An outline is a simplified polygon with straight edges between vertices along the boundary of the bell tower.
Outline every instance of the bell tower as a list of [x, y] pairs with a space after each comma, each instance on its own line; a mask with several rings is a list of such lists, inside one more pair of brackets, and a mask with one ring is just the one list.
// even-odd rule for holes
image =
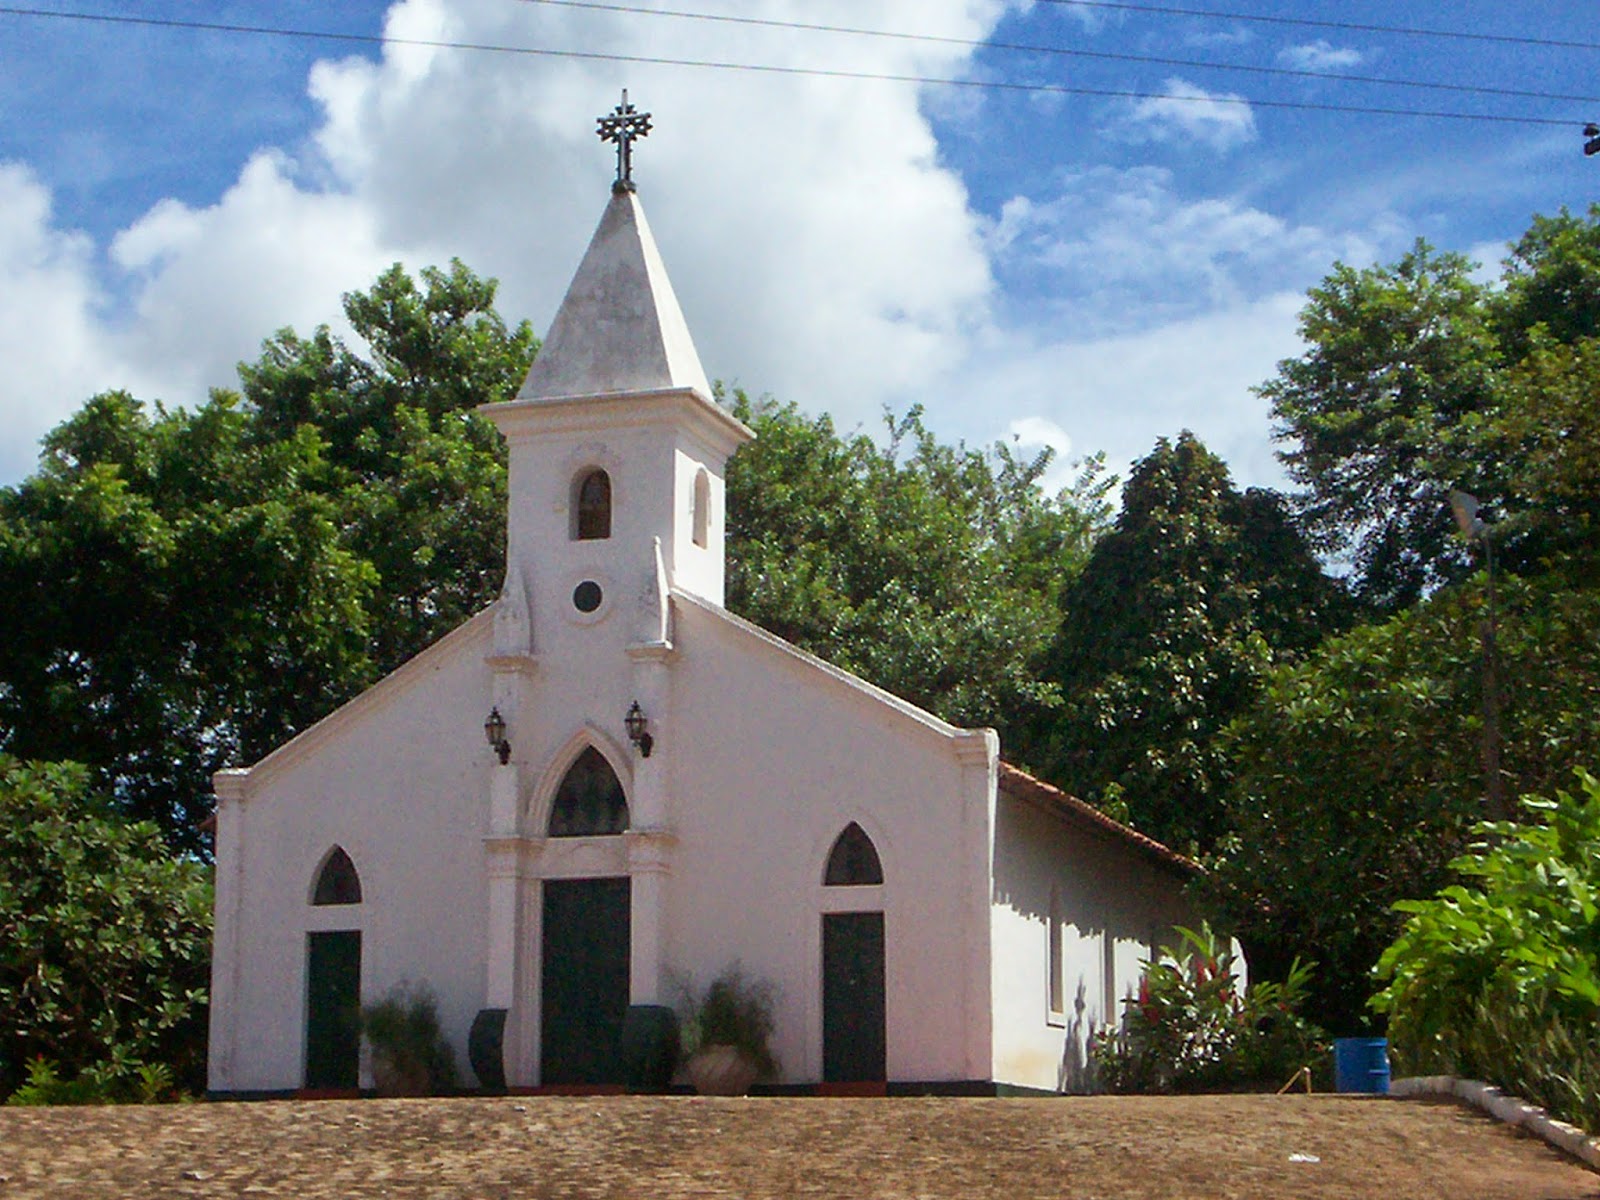
[[669, 786], [673, 756], [687, 752], [673, 736], [674, 588], [720, 605], [724, 597], [724, 465], [752, 432], [716, 405], [631, 178], [632, 142], [649, 131], [649, 117], [628, 106], [625, 95], [615, 113], [600, 119], [600, 137], [618, 144], [618, 174], [603, 216], [517, 396], [481, 409], [505, 436], [509, 452], [506, 580], [494, 617], [491, 703], [511, 748], [489, 779], [486, 863], [489, 902], [485, 1011], [503, 1013], [519, 1077], [531, 1081], [534, 1030], [528, 993], [517, 983], [528, 939], [520, 933], [543, 900], [538, 880], [575, 852], [552, 831], [544, 809], [550, 782], [570, 769], [574, 746], [605, 760], [625, 794], [627, 830], [619, 836], [592, 838], [590, 874], [629, 878], [629, 1002], [656, 1003], [664, 993], [665, 895], [675, 842]]
[[754, 434], [716, 405], [631, 177], [630, 141], [648, 130], [648, 114], [632, 114], [625, 98], [617, 114], [600, 122], [619, 120], [619, 174], [604, 213], [539, 352], [516, 398], [481, 409], [506, 437], [510, 455], [506, 609], [528, 625], [526, 653], [536, 653], [554, 621], [598, 619], [616, 598], [631, 601], [649, 589], [678, 587], [721, 605], [724, 597], [724, 468], [727, 457]]

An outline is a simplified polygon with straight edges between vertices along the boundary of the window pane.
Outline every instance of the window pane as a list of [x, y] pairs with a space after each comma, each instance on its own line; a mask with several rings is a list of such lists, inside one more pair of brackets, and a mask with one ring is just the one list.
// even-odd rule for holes
[[316, 905], [360, 904], [362, 900], [360, 880], [354, 864], [342, 847], [336, 847], [327, 859], [317, 879], [312, 902]]
[[621, 784], [607, 760], [591, 746], [584, 751], [568, 772], [558, 789], [549, 824], [548, 836], [559, 837], [620, 834], [626, 830], [628, 822], [627, 802]]
[[858, 824], [852, 822], [838, 837], [829, 855], [824, 882], [828, 886], [876, 885], [883, 883], [883, 874], [879, 857], [871, 840]]
[[595, 470], [588, 473], [579, 485], [577, 501], [577, 525], [576, 536], [578, 540], [606, 539], [611, 535], [611, 488], [608, 474], [602, 470]]

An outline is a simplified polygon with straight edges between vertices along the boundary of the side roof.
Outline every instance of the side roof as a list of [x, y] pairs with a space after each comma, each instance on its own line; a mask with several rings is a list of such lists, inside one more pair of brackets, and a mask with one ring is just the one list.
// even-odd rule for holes
[[1200, 864], [1132, 828], [1117, 821], [1090, 805], [1012, 765], [1002, 761], [999, 765], [999, 787], [1002, 791], [1032, 802], [1090, 832], [1122, 844], [1166, 869], [1187, 878], [1205, 873]]

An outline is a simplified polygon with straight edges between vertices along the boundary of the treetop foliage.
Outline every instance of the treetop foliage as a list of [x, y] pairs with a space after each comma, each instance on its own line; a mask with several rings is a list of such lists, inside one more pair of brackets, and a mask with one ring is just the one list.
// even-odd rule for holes
[[1039, 679], [1038, 661], [1053, 628], [1058, 589], [1077, 571], [1107, 515], [1108, 480], [1098, 459], [1084, 464], [1075, 483], [1057, 496], [1046, 496], [1038, 482], [1051, 461], [1049, 450], [1025, 459], [1004, 442], [986, 450], [941, 444], [925, 426], [919, 408], [898, 419], [886, 413], [887, 435], [882, 445], [863, 432], [842, 438], [828, 417], [806, 418], [795, 405], [753, 401], [738, 393], [733, 411], [759, 435], [735, 455], [728, 467], [728, 607], [764, 628], [957, 724], [997, 726], [1009, 738], [1024, 716], [1055, 704], [1055, 690]]
[[[1482, 575], [1381, 624], [1359, 627], [1329, 641], [1304, 663], [1284, 666], [1272, 675], [1258, 700], [1226, 733], [1223, 747], [1237, 775], [1224, 801], [1229, 834], [1210, 864], [1213, 905], [1251, 951], [1254, 968], [1277, 978], [1296, 955], [1324, 964], [1311, 1016], [1337, 1033], [1353, 1032], [1367, 1021], [1368, 972], [1400, 927], [1395, 902], [1429, 896], [1452, 880], [1449, 862], [1466, 849], [1471, 828], [1483, 812], [1483, 670], [1479, 635], [1486, 597]], [[1498, 654], [1506, 793], [1545, 792], [1565, 779], [1575, 762], [1595, 761], [1600, 736], [1600, 592], [1564, 590], [1555, 580], [1500, 580]]]
[[244, 394], [218, 390], [195, 411], [147, 405], [120, 391], [96, 396], [46, 438], [39, 472], [0, 492], [0, 710], [0, 747], [21, 758], [83, 761], [129, 816], [157, 821], [176, 848], [199, 849], [197, 825], [209, 810], [209, 776], [223, 765], [259, 757], [469, 616], [495, 596], [503, 573], [504, 467], [498, 436], [472, 408], [510, 393], [520, 381], [535, 344], [527, 324], [509, 331], [492, 309], [495, 285], [454, 263], [449, 271], [424, 270], [421, 289], [396, 266], [368, 292], [345, 297], [345, 312], [372, 355], [365, 357], [322, 328], [305, 341], [286, 329], [267, 342], [257, 363], [240, 367]]
[[[1498, 286], [1479, 282], [1469, 259], [1419, 242], [1395, 264], [1357, 269], [1340, 265], [1311, 293], [1299, 324], [1308, 351], [1279, 364], [1277, 376], [1257, 390], [1270, 402], [1288, 471], [1298, 485], [1297, 515], [1319, 550], [1350, 559], [1356, 593], [1379, 613], [1393, 613], [1470, 570], [1470, 556], [1455, 535], [1446, 500], [1450, 489], [1464, 489], [1509, 521], [1500, 535], [1507, 567], [1545, 570], [1554, 555], [1581, 549], [1551, 487], [1551, 471], [1566, 478], [1570, 491], [1592, 493], [1595, 434], [1592, 405], [1562, 404], [1552, 420], [1538, 410], [1545, 391], [1577, 397], [1593, 382], [1593, 336], [1600, 327], [1600, 205], [1584, 216], [1537, 217], [1506, 259]], [[1542, 474], [1528, 475], [1521, 460], [1526, 434], [1548, 421], [1541, 445]], [[1567, 443], [1582, 447], [1577, 453], [1554, 449]]]
[[1324, 576], [1273, 492], [1235, 489], [1225, 464], [1187, 430], [1174, 443], [1163, 439], [1132, 471], [1115, 524], [1092, 548], [1083, 571], [1063, 588], [1044, 674], [1064, 696], [1060, 711], [1044, 714], [1033, 749], [1047, 775], [1084, 798], [1110, 808], [1144, 831], [1175, 846], [1209, 848], [1221, 831], [1220, 797], [1229, 766], [1216, 741], [1221, 728], [1251, 702], [1273, 663], [1308, 651], [1345, 614], [1338, 587]]

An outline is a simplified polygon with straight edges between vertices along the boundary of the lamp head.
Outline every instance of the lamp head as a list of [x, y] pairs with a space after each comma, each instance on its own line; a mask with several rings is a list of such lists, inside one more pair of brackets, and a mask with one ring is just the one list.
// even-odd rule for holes
[[1479, 515], [1480, 509], [1479, 501], [1471, 495], [1459, 490], [1452, 490], [1449, 494], [1449, 501], [1455, 520], [1462, 535], [1469, 540], [1476, 540], [1486, 535], [1487, 527]]

